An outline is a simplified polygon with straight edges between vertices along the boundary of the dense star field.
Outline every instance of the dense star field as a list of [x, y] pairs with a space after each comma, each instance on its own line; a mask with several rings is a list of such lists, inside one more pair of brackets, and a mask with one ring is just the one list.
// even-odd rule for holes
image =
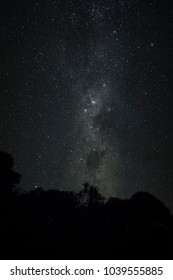
[[83, 183], [87, 182], [97, 187], [106, 197], [115, 196], [122, 198], [128, 198], [137, 191], [148, 191], [160, 199], [173, 211], [173, 191], [171, 178], [172, 168], [172, 65], [172, 39], [173, 29], [172, 21], [173, 17], [171, 1], [109, 0], [70, 0], [11, 1], [1, 0], [0, 9], [0, 19], [1, 23], [0, 36], [1, 93], [0, 98], [0, 150], [10, 152], [15, 160], [15, 169], [22, 174], [22, 188], [28, 190], [40, 187], [47, 190], [52, 188], [77, 191], [81, 189]]

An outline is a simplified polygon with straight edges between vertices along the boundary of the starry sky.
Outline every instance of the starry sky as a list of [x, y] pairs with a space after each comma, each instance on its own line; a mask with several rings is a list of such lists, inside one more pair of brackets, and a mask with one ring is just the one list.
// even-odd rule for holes
[[0, 150], [10, 152], [15, 160], [15, 169], [22, 174], [21, 185], [26, 191], [38, 187], [49, 189], [53, 188], [77, 191], [81, 189], [83, 183], [87, 182], [98, 187], [99, 191], [107, 197], [114, 196], [122, 198], [128, 198], [137, 191], [148, 191], [164, 202], [173, 211], [172, 164], [172, 79], [172, 58], [173, 10], [171, 6], [171, 1], [150, 0], [146, 1], [134, 0], [32, 0], [1, 0], [0, 7], [0, 83], [1, 87], [0, 100]]

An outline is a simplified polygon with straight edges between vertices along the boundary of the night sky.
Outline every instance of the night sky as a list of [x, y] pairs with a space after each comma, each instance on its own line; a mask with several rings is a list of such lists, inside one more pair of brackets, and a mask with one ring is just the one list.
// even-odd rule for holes
[[164, 202], [173, 212], [172, 162], [173, 158], [172, 147], [172, 86], [173, 76], [172, 62], [173, 46], [172, 42], [173, 34], [173, 10], [171, 6], [171, 1], [111, 0], [70, 0], [42, 0], [38, 1], [28, 0], [1, 0], [0, 11], [0, 150], [10, 152], [15, 160], [15, 168], [22, 176], [21, 186], [25, 191], [39, 187], [46, 189], [52, 188], [77, 191], [81, 189], [83, 183], [87, 182], [96, 186], [105, 197], [113, 196], [124, 198], [128, 198], [137, 191], [148, 191]]

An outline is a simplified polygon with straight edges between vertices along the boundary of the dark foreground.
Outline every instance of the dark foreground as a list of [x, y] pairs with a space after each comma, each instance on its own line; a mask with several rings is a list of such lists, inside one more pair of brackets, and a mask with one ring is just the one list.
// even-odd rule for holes
[[94, 196], [89, 197], [89, 191], [97, 193], [95, 189], [89, 188], [87, 194], [85, 189], [80, 195], [52, 190], [47, 192], [41, 190], [37, 190], [30, 193], [22, 195], [15, 200], [9, 201], [9, 204], [1, 202], [0, 224], [1, 242], [0, 258], [3, 259], [168, 259], [173, 257], [173, 220], [168, 209], [151, 195], [147, 193], [138, 193], [129, 200], [121, 200], [113, 198], [105, 203]]
[[44, 191], [41, 189], [37, 189], [28, 193], [24, 193], [19, 189], [20, 175], [12, 169], [13, 165], [13, 158], [8, 153], [0, 152], [0, 240], [1, 244], [0, 251], [0, 259], [173, 259], [173, 218], [166, 206], [150, 194], [143, 192], [136, 193], [130, 200], [122, 200], [115, 198], [111, 198], [107, 201], [99, 194], [96, 188], [85, 184], [83, 190], [76, 194], [75, 193], [56, 190]]

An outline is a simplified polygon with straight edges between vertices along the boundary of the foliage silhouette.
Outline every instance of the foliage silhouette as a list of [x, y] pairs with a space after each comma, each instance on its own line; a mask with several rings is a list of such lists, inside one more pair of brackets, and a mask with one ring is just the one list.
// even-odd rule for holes
[[21, 175], [16, 172], [12, 169], [14, 165], [13, 157], [8, 153], [6, 152], [0, 152], [0, 197], [1, 203], [6, 202], [6, 204], [9, 199], [16, 197], [16, 196], [19, 192], [19, 187], [21, 176]]
[[84, 189], [80, 191], [78, 195], [79, 199], [79, 204], [82, 206], [91, 207], [95, 206], [99, 204], [102, 204], [104, 200], [104, 197], [99, 193], [97, 188], [93, 186], [89, 186], [88, 182], [83, 185], [84, 187]]
[[27, 193], [18, 191], [18, 187], [20, 182], [20, 175], [13, 170], [13, 159], [8, 153], [0, 152], [0, 184], [1, 188], [0, 192], [1, 198], [0, 226], [1, 238], [1, 258], [14, 259], [54, 259], [129, 259], [157, 259], [172, 258], [173, 250], [173, 218], [166, 206], [152, 195], [145, 192], [140, 192], [133, 195], [131, 199], [127, 200], [112, 198], [105, 200], [95, 187], [85, 183], [83, 189], [78, 193], [63, 191], [57, 189], [46, 191], [40, 188], [31, 191]]

